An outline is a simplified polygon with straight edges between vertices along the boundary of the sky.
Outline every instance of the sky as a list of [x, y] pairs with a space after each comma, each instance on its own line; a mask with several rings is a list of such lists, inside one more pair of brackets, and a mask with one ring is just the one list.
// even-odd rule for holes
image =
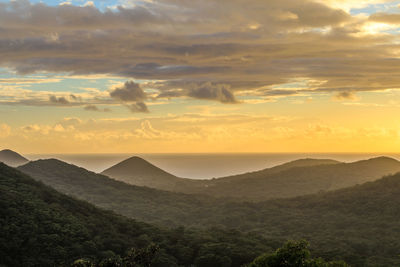
[[24, 153], [177, 153], [353, 152], [400, 152], [400, 1], [378, 0], [169, 0], [56, 1], [0, 0], [0, 148], [9, 148]]

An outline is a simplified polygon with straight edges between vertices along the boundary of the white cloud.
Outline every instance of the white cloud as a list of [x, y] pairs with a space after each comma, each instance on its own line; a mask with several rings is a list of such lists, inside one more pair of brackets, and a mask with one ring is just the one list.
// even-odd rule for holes
[[1, 124], [0, 125], [0, 138], [4, 138], [10, 136], [11, 132], [11, 127], [8, 125], [4, 123], [3, 123]]

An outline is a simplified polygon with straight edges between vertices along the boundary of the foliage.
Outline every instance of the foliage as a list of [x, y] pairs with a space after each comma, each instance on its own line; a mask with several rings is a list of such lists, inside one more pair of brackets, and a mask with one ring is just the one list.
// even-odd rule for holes
[[[114, 264], [120, 255], [125, 255], [127, 249], [132, 248], [126, 259], [148, 267], [150, 258], [152, 266], [187, 266], [193, 264], [206, 255], [213, 253], [219, 256], [221, 247], [225, 256], [230, 259], [231, 266], [240, 266], [249, 262], [264, 251], [270, 250], [270, 246], [268, 241], [256, 235], [244, 235], [237, 231], [223, 230], [215, 228], [208, 230], [194, 230], [181, 227], [173, 230], [167, 230], [135, 221], [95, 207], [85, 202], [76, 200], [60, 193], [3, 164], [0, 164], [0, 266], [68, 266], [75, 261], [74, 266], [89, 266], [93, 263], [109, 266], [119, 266]], [[157, 246], [151, 246], [154, 242]]]
[[288, 198], [312, 194], [324, 191], [330, 191], [360, 184], [378, 179], [385, 175], [398, 172], [400, 171], [400, 162], [390, 158], [381, 157], [368, 160], [351, 163], [344, 163], [332, 162], [328, 160], [318, 160], [308, 159], [292, 162], [276, 167], [250, 173], [217, 179], [210, 181], [206, 188], [197, 192], [219, 197], [233, 197], [249, 201], [262, 201], [279, 198]]
[[255, 259], [248, 267], [346, 267], [348, 266], [344, 261], [327, 262], [320, 258], [311, 258], [311, 254], [308, 248], [308, 243], [303, 240], [297, 242], [291, 241], [287, 242], [283, 247], [278, 249], [272, 254], [264, 254]]
[[287, 198], [343, 188], [375, 180], [383, 176], [400, 171], [400, 162], [391, 158], [381, 157], [349, 163], [341, 163], [333, 160], [323, 159], [301, 159], [258, 171], [209, 180], [195, 180], [176, 177], [137, 157], [133, 157], [118, 164], [103, 172], [103, 174], [130, 184], [177, 192], [195, 194], [204, 194], [216, 197], [232, 198], [242, 201], [262, 201], [277, 198]]
[[[257, 203], [237, 202], [207, 197], [168, 192], [125, 184], [64, 163], [52, 164], [32, 165], [34, 178], [40, 179], [60, 191], [129, 217], [163, 226], [176, 227], [182, 225], [186, 227], [208, 228], [216, 226], [221, 228], [238, 230], [264, 236], [268, 241], [267, 246], [275, 249], [286, 240], [307, 239], [311, 244], [310, 249], [315, 256], [330, 260], [342, 259], [353, 266], [400, 266], [400, 259], [397, 255], [400, 250], [400, 197], [400, 175], [391, 176], [366, 184], [328, 193], [322, 193], [290, 199], [280, 199]], [[206, 262], [211, 259], [217, 262], [223, 262], [223, 248], [212, 248], [219, 251], [218, 257], [210, 257], [206, 249], [202, 249], [201, 262]], [[188, 262], [192, 251], [190, 247], [174, 249], [180, 262]], [[229, 253], [243, 254], [235, 249]]]
[[154, 265], [155, 259], [160, 247], [153, 243], [141, 249], [136, 249], [134, 248], [129, 251], [127, 257], [121, 258], [119, 255], [106, 258], [97, 262], [95, 261], [84, 259], [78, 259], [72, 263], [71, 267], [149, 267]]

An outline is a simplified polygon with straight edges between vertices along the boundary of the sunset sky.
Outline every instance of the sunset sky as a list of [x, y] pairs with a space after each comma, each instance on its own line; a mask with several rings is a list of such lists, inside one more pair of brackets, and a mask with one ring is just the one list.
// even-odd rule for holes
[[246, 152], [400, 152], [400, 1], [320, 0], [184, 0], [46, 1], [0, 1], [0, 148], [11, 148], [23, 153], [117, 153]]

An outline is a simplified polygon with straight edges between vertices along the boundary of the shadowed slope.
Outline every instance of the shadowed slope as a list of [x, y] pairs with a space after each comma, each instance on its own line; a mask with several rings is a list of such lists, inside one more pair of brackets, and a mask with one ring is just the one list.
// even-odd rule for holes
[[11, 150], [7, 149], [0, 151], [0, 162], [2, 162], [7, 165], [12, 167], [16, 167], [24, 164], [28, 162], [29, 160], [17, 153]]
[[[294, 239], [299, 239], [303, 238], [310, 241], [313, 251], [319, 256], [330, 260], [343, 259], [352, 266], [400, 266], [399, 252], [400, 248], [400, 173], [360, 185], [331, 192], [317, 194], [289, 199], [280, 199], [257, 203], [253, 203], [216, 205], [209, 210], [213, 217], [204, 221], [208, 223], [221, 224], [230, 227], [262, 234], [271, 238]], [[202, 221], [200, 214], [194, 214], [198, 221]]]
[[204, 193], [219, 197], [235, 197], [255, 201], [265, 200], [273, 198], [285, 198], [317, 193], [321, 191], [330, 191], [376, 180], [385, 175], [396, 173], [400, 171], [400, 162], [394, 159], [385, 157], [379, 157], [371, 159], [359, 161], [351, 163], [345, 163], [327, 164], [312, 166], [295, 167], [277, 171], [273, 168], [237, 176], [212, 180], [208, 185]]
[[[333, 160], [307, 159], [302, 159], [290, 162], [270, 168], [261, 171], [210, 180], [196, 180], [177, 177], [155, 166], [142, 158], [135, 156], [121, 162], [109, 168], [101, 173], [113, 178], [133, 185], [144, 186], [163, 190], [186, 193], [192, 193], [207, 194], [208, 192], [207, 187], [212, 186], [215, 181], [231, 181], [243, 179], [247, 179], [251, 175], [261, 175], [277, 173], [294, 167], [305, 166], [312, 166], [324, 164], [334, 164], [341, 163]], [[235, 197], [230, 195], [225, 195], [228, 197]], [[222, 192], [221, 196], [225, 196]]]
[[110, 177], [133, 185], [144, 186], [163, 190], [174, 191], [178, 191], [182, 192], [186, 184], [192, 184], [192, 179], [179, 178], [157, 167], [145, 160], [139, 157], [132, 157], [109, 168], [101, 173]]
[[[372, 182], [336, 191], [288, 199], [280, 199], [257, 203], [230, 202], [221, 200], [161, 191], [128, 185], [65, 163], [56, 164], [50, 172], [45, 161], [40, 161], [41, 166], [37, 167], [38, 162], [28, 163], [38, 177], [46, 177], [48, 183], [58, 183], [58, 188], [103, 207], [111, 208], [120, 213], [165, 225], [180, 225], [205, 227], [218, 226], [243, 230], [261, 234], [279, 243], [289, 239], [299, 239], [304, 238], [311, 241], [313, 253], [329, 260], [343, 259], [353, 266], [399, 266], [400, 236], [399, 222], [400, 218], [400, 174], [388, 177]], [[372, 162], [382, 167], [390, 167], [394, 161], [386, 158], [380, 158], [358, 162], [355, 166], [365, 166], [365, 172], [369, 172], [368, 165]], [[356, 163], [343, 165], [350, 169]], [[74, 172], [65, 172], [70, 168], [74, 168]], [[64, 164], [68, 169], [61, 168]]]
[[258, 171], [232, 176], [209, 180], [195, 180], [176, 177], [137, 157], [133, 157], [118, 164], [106, 170], [103, 174], [131, 184], [171, 191], [193, 194], [204, 194], [216, 197], [233, 198], [251, 201], [262, 201], [275, 198], [286, 198], [316, 193], [322, 191], [329, 191], [375, 180], [385, 175], [400, 172], [400, 162], [391, 158], [381, 157], [350, 163], [341, 163], [337, 161], [325, 159], [301, 159]]
[[[113, 257], [116, 253], [123, 256], [129, 248], [142, 248], [147, 246], [150, 242], [154, 242], [160, 246], [160, 251], [152, 261], [152, 266], [192, 266], [210, 253], [216, 256], [210, 260], [214, 266], [219, 266], [222, 259], [231, 262], [233, 266], [240, 266], [251, 261], [255, 257], [265, 251], [270, 250], [265, 239], [254, 236], [246, 236], [236, 231], [211, 230], [207, 231], [189, 231], [182, 228], [177, 230], [165, 230], [143, 223], [137, 222], [104, 210], [99, 209], [85, 202], [76, 200], [60, 193], [36, 181], [16, 170], [0, 163], [0, 266], [21, 266], [25, 267], [36, 266], [69, 266], [75, 259], [86, 258], [97, 260]], [[227, 248], [222, 251], [218, 250], [219, 247]]]
[[129, 217], [145, 221], [171, 226], [178, 225], [191, 219], [185, 211], [195, 209], [201, 207], [210, 207], [212, 202], [209, 197], [195, 196], [153, 189], [152, 188], [130, 185], [103, 175], [94, 173], [73, 165], [54, 159], [40, 160], [31, 162], [18, 168], [21, 171], [61, 192], [90, 202], [100, 207], [113, 210], [119, 213]]

